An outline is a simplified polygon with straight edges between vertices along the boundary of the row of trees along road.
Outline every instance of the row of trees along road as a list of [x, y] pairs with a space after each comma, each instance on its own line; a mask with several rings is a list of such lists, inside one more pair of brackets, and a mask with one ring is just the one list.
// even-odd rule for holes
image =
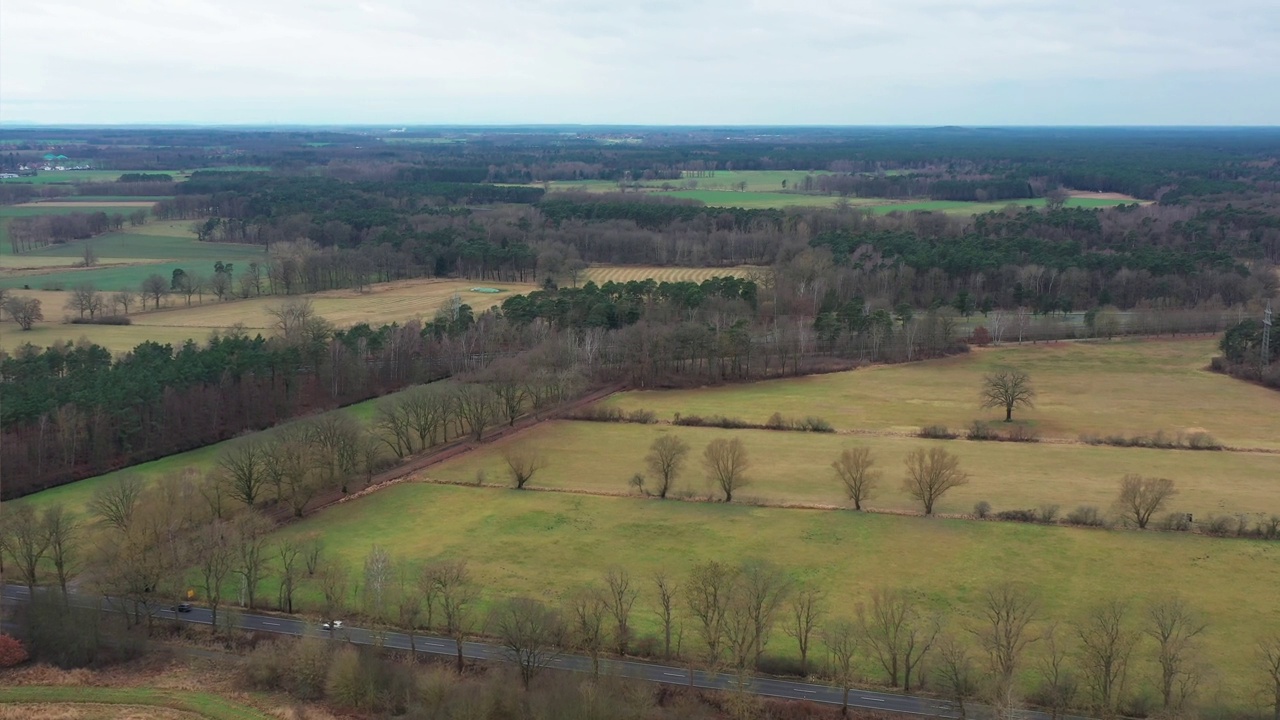
[[[1174, 593], [1143, 604], [1102, 597], [1073, 619], [1051, 618], [1035, 591], [1023, 584], [997, 581], [981, 589], [965, 617], [945, 617], [924, 595], [909, 588], [881, 585], [855, 598], [836, 596], [764, 560], [695, 562], [682, 576], [667, 570], [639, 578], [620, 566], [607, 569], [597, 582], [566, 591], [557, 603], [491, 595], [463, 560], [442, 558], [423, 563], [375, 545], [356, 567], [332, 554], [318, 535], [274, 539], [273, 525], [254, 508], [221, 508], [189, 478], [148, 486], [120, 480], [94, 496], [89, 517], [76, 517], [57, 504], [38, 511], [24, 504], [6, 513], [0, 533], [0, 555], [25, 583], [34, 587], [50, 571], [60, 593], [80, 574], [99, 592], [122, 601], [118, 614], [137, 632], [148, 632], [156, 621], [150, 613], [192, 588], [214, 614], [213, 633], [232, 633], [226, 606], [298, 610], [295, 600], [303, 589], [326, 619], [354, 613], [380, 636], [392, 628], [444, 633], [455, 640], [457, 669], [464, 670], [461, 643], [484, 634], [505, 648], [527, 687], [561, 652], [577, 651], [590, 657], [598, 674], [603, 656], [638, 654], [746, 676], [760, 669], [817, 675], [847, 688], [857, 683], [880, 683], [907, 691], [925, 689], [950, 698], [963, 718], [970, 701], [979, 700], [1007, 712], [1031, 703], [1058, 715], [1076, 708], [1112, 718], [1120, 713], [1191, 717], [1206, 709], [1220, 680], [1203, 656], [1203, 638], [1212, 628], [1204, 614]], [[1250, 678], [1260, 704], [1280, 707], [1280, 635], [1262, 635], [1253, 651]], [[263, 598], [258, 590], [270, 580], [279, 589], [276, 598]], [[78, 630], [95, 620], [75, 615]], [[788, 661], [778, 652], [786, 637]]]

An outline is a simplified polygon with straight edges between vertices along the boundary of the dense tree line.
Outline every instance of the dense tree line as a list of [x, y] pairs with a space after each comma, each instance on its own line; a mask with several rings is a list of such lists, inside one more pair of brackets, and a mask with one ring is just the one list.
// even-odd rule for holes
[[26, 217], [15, 217], [9, 221], [8, 230], [11, 247], [14, 254], [27, 252], [54, 244], [62, 244], [70, 241], [87, 239], [107, 232], [122, 229], [127, 216], [120, 213], [95, 212], [91, 213], [73, 213], [62, 215], [42, 215]]

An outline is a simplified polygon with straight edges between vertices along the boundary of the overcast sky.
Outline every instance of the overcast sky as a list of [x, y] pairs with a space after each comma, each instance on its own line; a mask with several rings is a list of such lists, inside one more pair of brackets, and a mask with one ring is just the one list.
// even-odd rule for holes
[[635, 0], [631, 2], [584, 0], [1, 0], [0, 5], [0, 122], [83, 123], [268, 123], [473, 124], [547, 123], [666, 124], [1280, 124], [1280, 0]]

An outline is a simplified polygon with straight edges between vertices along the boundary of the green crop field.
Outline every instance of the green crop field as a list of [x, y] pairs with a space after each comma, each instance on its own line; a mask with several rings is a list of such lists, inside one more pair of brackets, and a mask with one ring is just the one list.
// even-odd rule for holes
[[143, 279], [154, 272], [168, 278], [176, 267], [211, 274], [215, 260], [243, 265], [264, 259], [263, 248], [255, 245], [199, 242], [189, 235], [177, 236], [153, 235], [144, 227], [136, 229], [131, 228], [123, 232], [107, 234], [89, 240], [48, 247], [29, 253], [24, 253], [22, 257], [77, 257], [83, 253], [84, 245], [89, 244], [100, 259], [127, 258], [138, 261], [149, 260], [155, 263], [94, 268], [67, 272], [55, 272], [17, 277], [0, 277], [0, 287], [20, 288], [27, 284], [34, 289], [66, 289], [80, 283], [90, 282], [102, 291], [114, 291], [125, 287], [136, 289]]
[[1081, 433], [1127, 434], [1205, 430], [1230, 446], [1280, 449], [1276, 418], [1280, 418], [1280, 394], [1209, 371], [1207, 367], [1216, 349], [1216, 340], [1148, 340], [1006, 345], [939, 360], [872, 367], [849, 372], [696, 390], [631, 392], [615, 396], [607, 402], [625, 409], [648, 408], [667, 420], [676, 412], [702, 415], [721, 414], [762, 424], [774, 411], [790, 416], [820, 415], [839, 429], [865, 429], [913, 432], [925, 425], [942, 424], [961, 431], [974, 419], [1003, 420], [1003, 411], [979, 408], [979, 393], [983, 375], [1001, 366], [1014, 365], [1029, 373], [1037, 393], [1036, 408], [1016, 411], [1014, 418], [1035, 427], [1046, 438], [1077, 439]]
[[[1037, 587], [1045, 617], [1061, 620], [1077, 619], [1098, 599], [1114, 596], [1138, 603], [1180, 592], [1212, 619], [1203, 654], [1229, 686], [1240, 690], [1252, 679], [1247, 648], [1264, 629], [1280, 630], [1280, 606], [1267, 600], [1280, 585], [1280, 545], [1258, 541], [1231, 541], [1176, 534], [1120, 532], [901, 517], [838, 511], [784, 509], [411, 484], [395, 485], [354, 502], [342, 504], [281, 530], [281, 538], [320, 532], [326, 539], [326, 554], [344, 560], [356, 573], [373, 544], [388, 548], [394, 557], [418, 563], [441, 557], [466, 557], [491, 597], [526, 595], [553, 602], [600, 578], [609, 567], [623, 566], [643, 585], [635, 625], [641, 634], [656, 632], [654, 593], [648, 579], [659, 569], [680, 578], [694, 562], [712, 559], [730, 563], [760, 557], [787, 567], [795, 578], [807, 580], [826, 592], [833, 615], [848, 617], [874, 587], [906, 587], [921, 591], [932, 608], [945, 613], [952, 629], [974, 622], [980, 592], [996, 580], [1022, 580]], [[794, 656], [794, 642], [776, 630], [768, 651]], [[1148, 673], [1150, 646], [1143, 646], [1134, 672]], [[308, 585], [303, 601], [319, 594]]]
[[[737, 191], [725, 190], [696, 189], [694, 190], [678, 190], [660, 193], [665, 197], [670, 197], [697, 200], [710, 207], [736, 207], [748, 209], [787, 208], [788, 207], [832, 207], [839, 201], [839, 196], [807, 195], [798, 193]], [[856, 204], [858, 200], [854, 199], [850, 201]]]

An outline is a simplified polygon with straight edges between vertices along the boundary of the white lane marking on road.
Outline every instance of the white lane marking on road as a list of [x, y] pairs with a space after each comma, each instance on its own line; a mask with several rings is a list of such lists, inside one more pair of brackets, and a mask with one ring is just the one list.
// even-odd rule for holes
[[686, 676], [682, 673], [674, 673], [667, 672], [663, 673], [665, 676], [678, 677], [684, 677]]
[[865, 701], [886, 702], [881, 698], [876, 698], [872, 697], [860, 696], [860, 699]]
[[818, 691], [807, 689], [795, 688], [794, 690], [798, 692], [809, 693], [815, 693]]
[[279, 626], [282, 624], [278, 622], [267, 621], [265, 620], [261, 622], [264, 625], [275, 626]]

